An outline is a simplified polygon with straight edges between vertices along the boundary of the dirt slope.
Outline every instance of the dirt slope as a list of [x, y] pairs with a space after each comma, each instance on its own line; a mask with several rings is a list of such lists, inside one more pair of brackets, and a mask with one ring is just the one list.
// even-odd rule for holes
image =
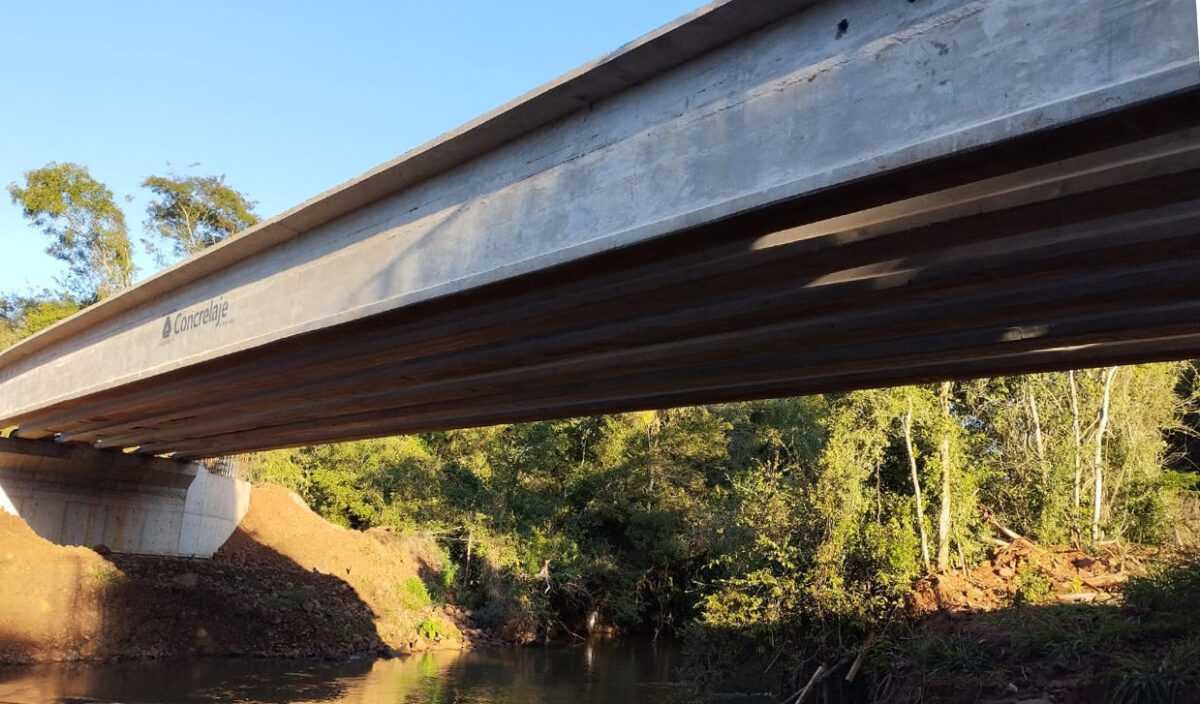
[[[453, 625], [456, 615], [430, 603], [416, 577], [434, 577], [441, 554], [430, 539], [376, 536], [343, 529], [324, 521], [287, 490], [267, 486], [253, 489], [249, 511], [236, 533], [211, 561], [101, 554], [86, 548], [57, 546], [36, 536], [20, 518], [0, 512], [0, 662], [159, 657], [198, 654], [275, 657], [290, 656], [338, 657], [357, 653], [463, 646]], [[439, 636], [427, 639], [417, 634], [420, 624], [440, 623]]]

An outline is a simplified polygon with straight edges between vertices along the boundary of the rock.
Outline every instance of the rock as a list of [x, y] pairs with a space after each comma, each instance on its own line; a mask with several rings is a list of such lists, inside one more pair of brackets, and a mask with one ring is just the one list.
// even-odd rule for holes
[[1014, 570], [1008, 567], [1000, 567], [996, 572], [1000, 577], [1005, 578], [1010, 578], [1014, 576]]
[[185, 588], [194, 588], [198, 583], [199, 577], [196, 573], [188, 572], [175, 576], [171, 581], [176, 585]]

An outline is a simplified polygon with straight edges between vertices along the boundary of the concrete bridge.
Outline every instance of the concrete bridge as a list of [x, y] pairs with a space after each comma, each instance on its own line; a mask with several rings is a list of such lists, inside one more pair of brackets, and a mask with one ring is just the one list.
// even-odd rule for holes
[[389, 163], [235, 237], [0, 353], [0, 427], [18, 426], [14, 437], [191, 460], [236, 452], [495, 423], [1009, 373], [1200, 355], [1200, 35], [1195, 0], [732, 0], [714, 3]]

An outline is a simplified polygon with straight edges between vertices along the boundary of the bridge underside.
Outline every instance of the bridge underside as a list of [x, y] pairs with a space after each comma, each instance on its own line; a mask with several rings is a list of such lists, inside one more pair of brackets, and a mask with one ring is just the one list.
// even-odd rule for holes
[[[1200, 116], [1200, 103], [1191, 95], [942, 162], [916, 168], [524, 277], [265, 347], [76, 404], [58, 421], [33, 422], [64, 433], [60, 440], [194, 457], [312, 442], [314, 430], [326, 441], [535, 419], [1113, 363], [1200, 356], [1200, 128], [1173, 131], [1189, 116]], [[967, 175], [986, 178], [911, 198], [896, 197], [957, 182]]]
[[904, 164], [564, 262], [283, 338], [9, 415], [0, 422], [20, 423], [19, 435], [190, 459], [260, 449], [555, 417], [823, 392], [936, 380], [1200, 356], [1200, 94], [1193, 88]]

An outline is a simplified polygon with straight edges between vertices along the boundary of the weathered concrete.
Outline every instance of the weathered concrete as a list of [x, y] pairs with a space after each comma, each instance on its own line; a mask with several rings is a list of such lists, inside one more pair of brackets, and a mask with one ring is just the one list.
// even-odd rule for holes
[[104, 546], [116, 552], [208, 558], [227, 540], [248, 509], [249, 484], [241, 480], [211, 474], [199, 464], [15, 439], [0, 439], [0, 509], [21, 516], [39, 536], [61, 545]]
[[230, 451], [489, 422], [790, 393], [1103, 361], [1184, 355], [1200, 349], [1195, 285], [1181, 268], [1181, 257], [1196, 256], [1200, 161], [1196, 5], [1190, 0], [1047, 2], [1043, 0], [851, 0], [767, 3], [736, 0], [711, 6], [484, 118], [221, 245], [0, 354], [0, 424], [21, 423], [20, 435], [194, 457]]

